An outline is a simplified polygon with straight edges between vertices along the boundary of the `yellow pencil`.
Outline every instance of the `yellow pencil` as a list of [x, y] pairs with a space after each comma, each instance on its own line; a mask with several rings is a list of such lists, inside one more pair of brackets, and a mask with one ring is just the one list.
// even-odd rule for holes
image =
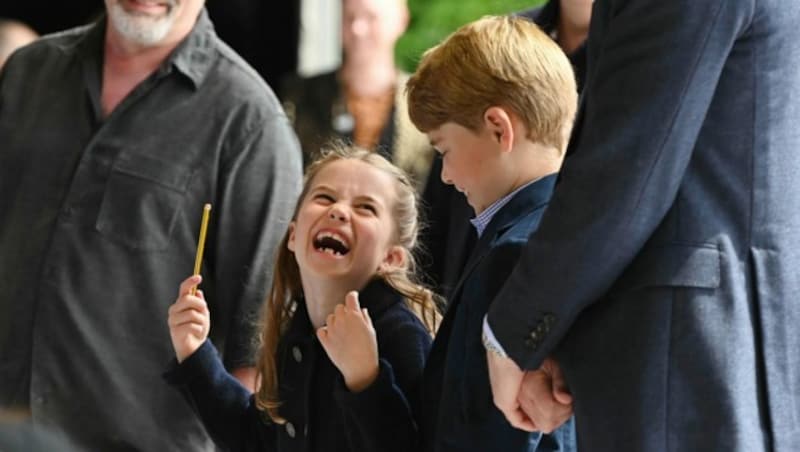
[[[196, 254], [194, 269], [194, 275], [199, 275], [200, 273], [205, 241], [206, 237], [207, 229], [211, 207], [211, 203], [206, 203], [204, 206], [202, 219]], [[195, 295], [197, 286], [193, 286], [191, 290], [191, 295]]]

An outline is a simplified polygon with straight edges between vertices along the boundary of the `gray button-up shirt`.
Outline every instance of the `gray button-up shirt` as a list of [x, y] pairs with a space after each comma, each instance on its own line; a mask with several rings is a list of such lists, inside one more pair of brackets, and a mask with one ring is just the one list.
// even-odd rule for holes
[[203, 203], [213, 203], [203, 270], [203, 287], [212, 314], [211, 336], [229, 368], [252, 365], [255, 318], [271, 280], [273, 254], [285, 229], [301, 187], [301, 154], [297, 140], [276, 98], [257, 74], [217, 38], [204, 10], [192, 32], [160, 68], [131, 92], [107, 118], [101, 114], [100, 100], [105, 22], [46, 37], [15, 54], [0, 75], [0, 407], [16, 406], [29, 407], [36, 422], [56, 425], [90, 450], [202, 450], [210, 445], [200, 423], [180, 395], [161, 381], [161, 371], [173, 355], [166, 319], [168, 306], [175, 300], [179, 283], [192, 272]]

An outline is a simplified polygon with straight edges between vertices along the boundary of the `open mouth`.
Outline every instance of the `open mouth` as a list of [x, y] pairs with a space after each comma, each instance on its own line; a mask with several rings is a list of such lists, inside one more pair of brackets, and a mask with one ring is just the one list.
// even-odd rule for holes
[[315, 250], [336, 256], [345, 256], [350, 250], [349, 245], [344, 237], [334, 232], [328, 231], [321, 231], [314, 237], [313, 244]]

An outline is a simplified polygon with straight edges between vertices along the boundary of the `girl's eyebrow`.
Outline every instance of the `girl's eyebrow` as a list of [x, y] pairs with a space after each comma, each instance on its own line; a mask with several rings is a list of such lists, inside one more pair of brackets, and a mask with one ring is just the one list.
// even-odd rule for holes
[[311, 188], [310, 192], [323, 191], [335, 193], [337, 191], [336, 190], [329, 186], [322, 184], [318, 185], [316, 185]]
[[[383, 206], [385, 203], [374, 197], [370, 195], [359, 195], [354, 198], [355, 201], [360, 202], [369, 202], [378, 205]], [[310, 194], [320, 191], [331, 193], [338, 193], [335, 189], [329, 186], [324, 184], [313, 186], [309, 193]]]

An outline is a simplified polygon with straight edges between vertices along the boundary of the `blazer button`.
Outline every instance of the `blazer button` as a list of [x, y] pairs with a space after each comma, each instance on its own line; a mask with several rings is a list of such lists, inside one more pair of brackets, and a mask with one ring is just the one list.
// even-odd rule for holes
[[524, 342], [525, 346], [532, 349], [536, 349], [539, 345], [538, 341], [529, 337], [527, 338], [526, 338]]
[[556, 320], [556, 316], [552, 314], [547, 314], [543, 316], [543, 321], [544, 323], [548, 328], [554, 324]]
[[287, 435], [291, 438], [295, 438], [296, 433], [294, 425], [290, 422], [286, 422], [285, 427]]
[[302, 362], [302, 353], [299, 347], [295, 346], [292, 349], [292, 353], [295, 360], [295, 361], [299, 363]]

